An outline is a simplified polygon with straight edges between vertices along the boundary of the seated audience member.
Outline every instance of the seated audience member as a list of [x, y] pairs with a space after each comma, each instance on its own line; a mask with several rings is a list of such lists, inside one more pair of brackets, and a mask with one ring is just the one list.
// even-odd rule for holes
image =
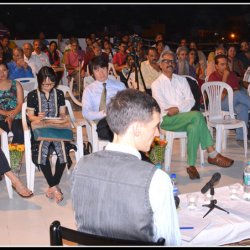
[[155, 47], [149, 47], [147, 53], [147, 60], [141, 63], [141, 65], [140, 65], [143, 78], [147, 89], [150, 90], [151, 90], [151, 86], [152, 82], [158, 78], [161, 73], [161, 70], [158, 63], [157, 62], [158, 58], [157, 51]]
[[80, 85], [82, 90], [83, 86], [83, 82], [84, 72], [81, 66], [82, 61], [84, 60], [85, 54], [82, 50], [79, 50], [79, 48], [78, 39], [74, 38], [73, 37], [70, 41], [71, 48], [69, 51], [65, 51], [64, 55], [65, 61], [65, 66], [67, 70], [68, 74], [68, 76], [74, 78], [75, 86], [75, 88]]
[[17, 47], [13, 49], [13, 61], [10, 62], [6, 65], [8, 65], [9, 73], [9, 79], [12, 80], [17, 79], [15, 78], [33, 77], [34, 77], [31, 67], [24, 61], [24, 53], [22, 49], [22, 48]]
[[187, 80], [183, 77], [175, 74], [173, 74], [175, 65], [175, 56], [173, 52], [169, 51], [164, 51], [161, 56], [159, 62], [163, 73], [151, 84], [152, 95], [158, 103], [161, 109], [161, 113], [163, 117], [163, 120], [161, 124], [161, 128], [168, 131], [187, 132], [187, 147], [188, 157], [187, 161], [188, 165], [187, 172], [189, 175], [190, 179], [201, 178], [195, 166], [197, 157], [197, 151], [200, 143], [203, 150], [206, 149], [208, 152], [208, 163], [224, 168], [230, 167], [235, 161], [223, 156], [214, 149], [212, 137], [208, 129], [204, 116], [198, 111], [190, 111], [194, 105], [195, 101]]
[[106, 53], [102, 52], [101, 46], [99, 45], [97, 41], [95, 41], [94, 43], [93, 41], [92, 47], [92, 51], [85, 56], [83, 70], [86, 72], [90, 71], [88, 69], [88, 65], [91, 59], [96, 56], [102, 56], [108, 60], [108, 55]]
[[244, 74], [244, 68], [242, 62], [238, 59], [236, 57], [236, 49], [234, 45], [229, 45], [228, 49], [227, 50], [228, 64], [230, 71], [234, 72], [240, 81], [241, 79], [242, 81]]
[[47, 57], [46, 53], [42, 52], [40, 48], [41, 44], [40, 45], [40, 41], [39, 39], [35, 39], [33, 42], [33, 46], [34, 50], [32, 53], [33, 56], [34, 54], [35, 63], [37, 67], [38, 71], [44, 66], [46, 66], [51, 67], [48, 56]]
[[107, 54], [109, 59], [109, 63], [112, 63], [114, 54], [115, 54], [115, 52], [112, 48], [111, 44], [109, 40], [104, 40], [103, 43], [103, 47], [102, 52]]
[[3, 62], [6, 63], [10, 62], [11, 61], [13, 57], [13, 53], [11, 48], [9, 46], [9, 36], [3, 36], [1, 40], [1, 44], [3, 51]]
[[[108, 78], [108, 59], [101, 56], [98, 56], [93, 58], [90, 62], [89, 67], [90, 73], [96, 80], [89, 85], [84, 89], [82, 100], [82, 111], [83, 117], [89, 120], [97, 122], [97, 132], [100, 139], [112, 141], [113, 137], [113, 133], [110, 130], [106, 122], [106, 106], [109, 102], [111, 98], [119, 91], [125, 89], [125, 85], [121, 82], [114, 80]], [[105, 90], [106, 93], [104, 97]]]
[[1, 45], [0, 47], [0, 63], [4, 62], [3, 61], [3, 49]]
[[155, 46], [157, 50], [158, 55], [158, 59], [163, 51], [164, 51], [165, 45], [163, 40], [159, 40], [156, 42], [156, 46]]
[[63, 71], [58, 71], [57, 68], [59, 68], [61, 63], [60, 64], [61, 59], [59, 53], [57, 49], [57, 43], [55, 41], [51, 41], [49, 45], [49, 49], [46, 52], [47, 55], [52, 68], [53, 68], [56, 73], [58, 80], [59, 81], [60, 81], [63, 75]]
[[8, 68], [7, 64], [3, 63], [0, 66], [0, 128], [1, 128], [8, 133], [12, 130], [13, 136], [12, 143], [16, 143], [23, 144], [24, 142], [24, 135], [21, 116], [22, 103], [24, 102], [24, 98], [23, 89], [21, 85], [18, 81], [8, 79]]
[[24, 198], [28, 198], [32, 196], [33, 195], [32, 191], [27, 188], [17, 176], [13, 173], [7, 160], [1, 148], [0, 149], [0, 176], [3, 175], [7, 176], [10, 180], [12, 184], [13, 188], [20, 196]]
[[179, 75], [188, 75], [192, 77], [196, 78], [196, 73], [195, 68], [191, 65], [189, 64], [188, 57], [188, 51], [187, 47], [182, 46], [184, 47], [179, 47], [177, 50], [177, 55], [178, 61], [175, 69], [175, 73]]
[[212, 61], [214, 62], [214, 59], [216, 55], [215, 56], [215, 51], [217, 48], [221, 48], [225, 50], [225, 52], [226, 52], [225, 48], [224, 43], [218, 43], [220, 42], [216, 43], [216, 45], [213, 51], [212, 51], [208, 54], [207, 61], [208, 63]]
[[[180, 233], [177, 213], [173, 196], [173, 188], [168, 174], [151, 164], [141, 160], [140, 151], [149, 151], [152, 142], [155, 136], [159, 136], [160, 109], [156, 101], [150, 96], [137, 90], [131, 89], [127, 89], [117, 93], [111, 100], [107, 107], [107, 122], [114, 134], [114, 140], [106, 146], [105, 150], [97, 152], [81, 159], [77, 164], [72, 175], [72, 181], [71, 196], [78, 231], [109, 237], [147, 241], [156, 241], [161, 237], [165, 238], [165, 244], [169, 246], [178, 246], [181, 242], [181, 237]], [[91, 201], [91, 205], [82, 206], [84, 204], [90, 204]]]
[[119, 49], [117, 53], [115, 54], [113, 58], [113, 62], [116, 72], [119, 74], [126, 65], [127, 52], [126, 51], [127, 45], [126, 43], [121, 41], [119, 45]]
[[[159, 41], [165, 41], [164, 37], [162, 33], [157, 33], [155, 37], [155, 44], [151, 47], [156, 47], [156, 43]], [[170, 50], [170, 48], [166, 43], [163, 50]]]
[[23, 46], [24, 57], [24, 61], [31, 67], [33, 75], [36, 76], [39, 70], [38, 70], [41, 65], [40, 62], [37, 64], [36, 63], [37, 60], [35, 59], [38, 58], [33, 55], [32, 54], [33, 48], [31, 44], [29, 43], [24, 43]]
[[201, 76], [201, 78], [204, 73], [203, 74], [203, 70], [199, 62], [199, 60], [198, 53], [196, 49], [190, 49], [188, 53], [188, 57], [189, 65], [190, 65], [195, 69], [195, 73], [197, 75], [193, 78], [198, 79], [199, 79], [200, 75]]
[[248, 94], [248, 90], [250, 82], [250, 67], [248, 67], [244, 74], [244, 76], [242, 82], [241, 90], [243, 91], [247, 94]]
[[207, 60], [205, 54], [201, 51], [203, 50], [198, 49], [198, 48], [195, 42], [193, 41], [191, 41], [189, 46], [190, 50], [193, 49], [195, 49], [197, 51], [198, 55], [198, 59], [200, 66], [202, 70], [202, 76], [200, 73], [199, 76], [198, 80], [201, 79], [201, 80], [205, 80], [205, 72], [207, 65]]
[[[132, 80], [131, 75], [135, 70], [134, 64], [134, 60], [133, 56], [129, 55], [128, 55], [126, 59], [126, 65], [122, 70], [120, 74], [120, 78], [121, 82], [123, 82], [127, 88], [133, 88], [133, 82], [132, 84], [133, 78]], [[130, 73], [130, 77], [129, 75]]]
[[[240, 120], [245, 121], [247, 128], [248, 126], [248, 112], [250, 109], [250, 98], [248, 94], [244, 91], [240, 90], [239, 80], [238, 79], [235, 73], [229, 70], [228, 61], [228, 59], [226, 55], [217, 55], [215, 58], [215, 71], [209, 76], [208, 81], [222, 81], [226, 83], [231, 86], [234, 92], [233, 95], [233, 103], [234, 111], [237, 116], [237, 119]], [[237, 128], [236, 131], [236, 141], [237, 139], [239, 145], [243, 146], [243, 129], [241, 128]], [[223, 110], [228, 111], [229, 109], [227, 92], [224, 92], [226, 93], [222, 95], [222, 101], [221, 105]]]
[[[206, 77], [208, 78], [212, 72], [213, 73], [215, 70], [215, 65], [214, 58], [212, 61], [212, 59], [209, 61], [208, 62], [206, 70]], [[219, 55], [223, 54], [221, 55], [226, 55], [226, 51], [224, 47], [217, 47], [215, 50], [214, 55], [215, 53], [215, 56]]]
[[[69, 154], [72, 149], [76, 150], [76, 146], [68, 141], [49, 141], [45, 140], [37, 141], [34, 137], [33, 131], [31, 131], [31, 141], [32, 161], [42, 172], [49, 186], [45, 196], [50, 199], [54, 199], [58, 203], [63, 200], [63, 194], [59, 186], [64, 170], [67, 164], [69, 169], [72, 164], [71, 158]], [[64, 123], [66, 118], [66, 109], [63, 91], [57, 89], [58, 83], [54, 70], [50, 67], [44, 66], [39, 71], [37, 75], [38, 88], [30, 92], [27, 97], [27, 114], [29, 122], [40, 121], [46, 117], [61, 117], [61, 120], [57, 120], [56, 123]], [[52, 175], [52, 172], [49, 158], [55, 150], [57, 157], [55, 168], [55, 171]], [[46, 120], [46, 123], [55, 123], [55, 120]]]
[[47, 46], [49, 45], [49, 41], [45, 39], [45, 35], [44, 32], [40, 32], [39, 35], [40, 45], [40, 49], [42, 52], [46, 52], [48, 50]]
[[240, 44], [240, 48], [241, 52], [237, 55], [237, 58], [241, 61], [243, 65], [243, 66], [245, 72], [246, 70], [250, 65], [250, 51], [249, 42], [246, 40], [242, 40]]
[[86, 37], [85, 40], [86, 44], [86, 48], [85, 51], [86, 49], [86, 54], [90, 53], [91, 52], [93, 47], [92, 48], [93, 43], [90, 37]]
[[66, 42], [63, 38], [61, 33], [58, 33], [57, 37], [57, 41], [58, 49], [63, 55], [66, 45], [68, 44]]

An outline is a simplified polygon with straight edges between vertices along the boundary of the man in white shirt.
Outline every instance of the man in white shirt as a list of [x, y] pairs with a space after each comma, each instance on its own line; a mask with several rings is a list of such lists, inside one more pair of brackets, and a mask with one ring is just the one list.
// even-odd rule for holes
[[161, 73], [161, 70], [158, 63], [157, 62], [158, 57], [157, 55], [157, 51], [155, 47], [150, 47], [147, 52], [147, 60], [142, 62], [141, 65], [141, 72], [147, 89], [151, 89], [151, 85], [153, 81], [157, 79]]
[[38, 71], [44, 66], [52, 67], [51, 66], [51, 65], [49, 61], [49, 59], [46, 53], [42, 52], [40, 48], [41, 44], [39, 39], [35, 39], [33, 42], [33, 46], [34, 50], [32, 53], [33, 56], [34, 54], [34, 60], [37, 67]]
[[152, 91], [152, 95], [158, 103], [161, 109], [161, 115], [163, 116], [163, 120], [161, 124], [161, 128], [168, 131], [187, 132], [188, 148], [188, 157], [187, 161], [188, 165], [187, 169], [190, 179], [201, 178], [195, 166], [197, 157], [197, 151], [200, 143], [202, 148], [208, 150], [208, 163], [216, 165], [225, 168], [230, 167], [234, 162], [233, 160], [223, 156], [214, 149], [212, 136], [209, 131], [203, 115], [198, 111], [190, 111], [193, 106], [194, 106], [195, 102], [194, 98], [186, 78], [173, 73], [176, 64], [175, 55], [172, 51], [163, 51], [159, 60], [160, 66], [162, 70], [162, 74], [153, 82], [151, 87]]
[[75, 215], [78, 230], [83, 232], [94, 233], [99, 235], [124, 239], [130, 239], [146, 241], [156, 241], [161, 237], [165, 238], [165, 245], [172, 246], [180, 246], [181, 240], [178, 219], [173, 194], [173, 188], [168, 174], [149, 163], [141, 160], [140, 151], [149, 151], [152, 142], [155, 136], [159, 136], [160, 108], [156, 101], [150, 96], [138, 90], [132, 89], [127, 89], [119, 92], [113, 97], [107, 107], [107, 121], [111, 129], [114, 133], [114, 140], [106, 146], [105, 150], [97, 152], [80, 159], [72, 175], [72, 187], [71, 194]]
[[37, 66], [35, 62], [36, 62], [35, 56], [33, 55], [32, 54], [33, 48], [31, 44], [27, 42], [23, 44], [24, 57], [24, 61], [31, 67], [33, 75], [36, 76], [38, 72], [39, 71]]
[[[85, 88], [82, 97], [82, 112], [83, 116], [88, 120], [95, 121], [97, 124], [97, 132], [100, 139], [112, 141], [113, 137], [113, 133], [110, 130], [106, 122], [106, 106], [110, 100], [117, 92], [126, 88], [122, 82], [108, 78], [108, 59], [100, 55], [93, 58], [90, 62], [89, 67], [90, 73], [96, 80]], [[101, 101], [104, 89], [105, 91], [106, 89], [105, 100], [106, 105], [102, 104], [101, 106]]]

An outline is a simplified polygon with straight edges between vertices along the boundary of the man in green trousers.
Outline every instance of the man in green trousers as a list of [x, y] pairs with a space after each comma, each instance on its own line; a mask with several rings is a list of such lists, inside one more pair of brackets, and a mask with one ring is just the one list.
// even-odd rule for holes
[[152, 90], [152, 95], [158, 103], [161, 109], [161, 113], [163, 120], [160, 127], [165, 130], [179, 132], [187, 132], [188, 146], [187, 144], [188, 158], [187, 162], [188, 166], [187, 169], [190, 179], [201, 178], [195, 166], [197, 157], [197, 152], [199, 144], [201, 144], [202, 150], [206, 149], [208, 153], [208, 163], [216, 165], [225, 168], [230, 167], [234, 162], [233, 160], [223, 156], [215, 150], [213, 143], [212, 137], [209, 131], [203, 115], [198, 111], [190, 111], [195, 103], [194, 98], [186, 78], [173, 73], [175, 66], [175, 54], [171, 51], [164, 51], [161, 55], [159, 61], [162, 73], [152, 84], [151, 88]]

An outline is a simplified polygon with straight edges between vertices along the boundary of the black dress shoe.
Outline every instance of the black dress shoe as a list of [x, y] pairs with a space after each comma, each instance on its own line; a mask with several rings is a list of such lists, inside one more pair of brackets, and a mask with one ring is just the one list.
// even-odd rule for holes
[[190, 179], [197, 179], [195, 178], [200, 179], [200, 176], [197, 170], [194, 166], [190, 166], [187, 168], [187, 172], [188, 174]]

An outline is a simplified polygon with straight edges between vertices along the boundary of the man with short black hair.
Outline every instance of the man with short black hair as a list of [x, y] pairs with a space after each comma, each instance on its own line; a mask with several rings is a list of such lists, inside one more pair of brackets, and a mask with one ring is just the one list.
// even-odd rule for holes
[[72, 174], [72, 183], [71, 196], [78, 230], [82, 232], [123, 239], [146, 241], [156, 241], [161, 237], [165, 238], [165, 244], [168, 246], [178, 246], [181, 242], [181, 238], [178, 220], [173, 193], [173, 188], [168, 174], [149, 163], [141, 160], [140, 151], [148, 152], [155, 136], [159, 136], [160, 110], [159, 106], [155, 100], [150, 96], [140, 91], [133, 89], [127, 89], [117, 93], [110, 101], [107, 107], [107, 122], [115, 136], [113, 142], [108, 144], [104, 150], [86, 156], [79, 160]]
[[[234, 111], [237, 115], [237, 119], [240, 120], [245, 121], [247, 128], [248, 126], [248, 114], [250, 107], [250, 98], [247, 92], [242, 89], [240, 89], [239, 81], [235, 73], [229, 70], [228, 59], [226, 55], [218, 55], [216, 56], [215, 57], [215, 71], [209, 76], [208, 81], [221, 81], [226, 83], [231, 86], [234, 92], [233, 93], [233, 103]], [[238, 143], [240, 146], [244, 146], [243, 133], [243, 129], [241, 128], [237, 128], [236, 131], [236, 139]], [[226, 111], [229, 111], [228, 100], [227, 92], [226, 92], [222, 94], [222, 109]]]
[[[100, 139], [112, 141], [113, 137], [113, 133], [112, 133], [107, 125], [105, 117], [106, 117], [106, 106], [110, 100], [117, 92], [126, 88], [124, 84], [120, 81], [114, 80], [108, 78], [108, 59], [102, 56], [96, 56], [90, 61], [89, 65], [89, 69], [90, 73], [96, 80], [89, 85], [84, 89], [82, 100], [82, 113], [85, 118], [92, 121], [96, 121], [97, 125], [97, 132]], [[106, 98], [102, 98], [104, 91], [106, 92], [105, 97]]]

